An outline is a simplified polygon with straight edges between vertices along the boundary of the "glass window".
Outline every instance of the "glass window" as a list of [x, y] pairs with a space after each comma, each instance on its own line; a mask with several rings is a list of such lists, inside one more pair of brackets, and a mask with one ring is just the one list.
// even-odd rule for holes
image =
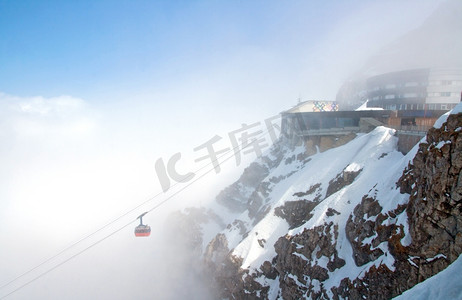
[[417, 93], [405, 93], [404, 96], [404, 98], [412, 98], [417, 97]]

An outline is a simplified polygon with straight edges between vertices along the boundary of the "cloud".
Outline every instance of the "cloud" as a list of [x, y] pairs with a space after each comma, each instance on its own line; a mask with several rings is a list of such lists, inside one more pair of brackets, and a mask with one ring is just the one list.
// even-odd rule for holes
[[66, 95], [57, 97], [46, 98], [41, 96], [29, 97], [21, 97], [0, 93], [0, 112], [1, 110], [0, 132], [3, 136], [8, 135], [13, 135], [17, 137], [42, 137], [45, 135], [61, 138], [71, 139], [89, 134], [95, 129], [96, 123], [96, 114], [90, 109], [88, 104], [82, 99]]
[[[85, 100], [70, 96], [48, 97], [20, 97], [0, 93], [0, 191], [0, 239], [4, 241], [0, 255], [0, 283], [5, 283], [71, 244], [150, 198], [158, 184], [154, 169], [154, 161], [158, 156], [151, 151], [152, 141], [138, 131], [142, 128], [151, 131], [150, 124], [129, 123], [135, 121], [140, 108], [127, 112], [122, 116], [100, 107], [92, 106]], [[82, 299], [86, 298], [127, 299], [159, 295], [159, 292], [175, 294], [175, 290], [159, 270], [169, 270], [171, 259], [159, 254], [165, 252], [159, 242], [164, 218], [168, 211], [186, 204], [176, 199], [149, 215], [144, 221], [153, 227], [154, 231], [150, 239], [136, 240], [133, 234], [134, 224], [98, 246], [73, 260], [15, 294], [18, 299], [44, 299], [57, 298]], [[82, 248], [130, 221], [164, 198], [157, 198], [104, 230], [60, 257], [5, 289], [0, 289], [0, 297], [13, 288], [52, 266], [54, 262], [63, 260]], [[189, 277], [188, 270], [178, 270], [177, 278], [184, 275], [186, 282], [196, 282]], [[85, 278], [77, 278], [77, 274], [86, 274]]]
[[6, 94], [0, 92], [0, 105], [9, 107], [14, 111], [21, 113], [27, 113], [32, 115], [49, 116], [61, 116], [78, 112], [86, 107], [85, 101], [79, 98], [66, 95], [56, 97], [46, 98], [41, 96], [27, 97], [20, 97]]

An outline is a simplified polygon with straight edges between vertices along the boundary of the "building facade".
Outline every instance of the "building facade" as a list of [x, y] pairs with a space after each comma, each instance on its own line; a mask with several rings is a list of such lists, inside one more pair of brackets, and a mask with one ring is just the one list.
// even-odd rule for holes
[[423, 69], [408, 70], [383, 74], [368, 78], [366, 82], [366, 92], [368, 101], [367, 107], [379, 107], [388, 110], [409, 110], [414, 111], [419, 110], [423, 111], [430, 110], [449, 110], [453, 108], [461, 101], [462, 83], [462, 69], [456, 68], [427, 68]]

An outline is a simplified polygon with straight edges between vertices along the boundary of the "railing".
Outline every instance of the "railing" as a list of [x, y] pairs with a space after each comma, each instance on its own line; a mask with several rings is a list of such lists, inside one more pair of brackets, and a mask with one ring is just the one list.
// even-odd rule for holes
[[434, 126], [424, 125], [385, 125], [388, 127], [401, 131], [423, 131], [427, 132], [429, 129], [433, 127]]
[[425, 136], [428, 130], [434, 126], [424, 125], [398, 125], [392, 126], [394, 125], [389, 125], [386, 127], [392, 128], [398, 131], [398, 133], [402, 134], [413, 135], [421, 136]]
[[342, 128], [338, 128], [320, 129], [316, 129], [304, 130], [297, 132], [298, 137], [299, 136], [310, 136], [329, 135], [343, 135], [348, 134], [352, 132], [358, 132], [360, 131], [360, 127], [344, 127]]
[[[310, 136], [331, 135], [343, 135], [348, 134], [354, 132], [360, 132], [362, 128], [358, 127], [344, 127], [342, 128], [315, 129], [304, 130], [298, 131], [297, 130], [296, 135], [301, 136]], [[428, 130], [434, 126], [427, 125], [383, 125], [396, 130], [400, 134], [412, 135], [417, 136], [425, 136]]]

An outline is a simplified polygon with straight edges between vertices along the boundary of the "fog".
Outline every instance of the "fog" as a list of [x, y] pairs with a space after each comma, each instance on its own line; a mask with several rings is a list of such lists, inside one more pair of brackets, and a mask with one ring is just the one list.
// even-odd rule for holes
[[462, 33], [462, 20], [460, 16], [462, 13], [462, 4], [458, 1], [448, 1], [437, 7], [433, 13], [419, 26], [394, 40], [369, 57], [367, 61], [356, 73], [357, 76], [369, 76], [384, 73], [409, 69], [426, 68], [435, 68], [462, 67], [462, 58], [459, 53], [462, 51], [462, 41], [458, 38]]
[[[9, 17], [1, 18], [0, 61], [4, 67], [0, 77], [0, 286], [28, 271], [77, 241], [110, 223], [100, 231], [33, 271], [0, 290], [0, 298], [41, 275], [5, 299], [207, 299], [211, 297], [188, 261], [190, 253], [179, 244], [172, 244], [172, 235], [165, 237], [165, 220], [171, 212], [191, 206], [207, 206], [221, 189], [237, 178], [244, 167], [254, 158], [253, 154], [246, 155], [238, 167], [233, 159], [223, 164], [220, 173], [213, 172], [179, 194], [173, 195], [187, 184], [180, 184], [163, 193], [154, 165], [160, 157], [166, 161], [176, 153], [183, 154], [178, 166], [179, 173], [193, 172], [208, 162], [194, 162], [205, 153], [193, 150], [217, 135], [223, 138], [218, 145], [222, 148], [229, 147], [226, 136], [244, 124], [261, 122], [296, 104], [298, 100], [319, 99], [334, 100], [339, 87], [360, 70], [370, 70], [371, 59], [392, 44], [419, 28], [419, 36], [425, 36], [427, 26], [420, 27], [442, 1], [327, 1], [322, 6], [314, 1], [230, 3], [199, 1], [177, 5], [156, 5], [103, 2], [92, 7], [70, 7], [45, 10], [49, 14], [59, 14], [66, 9], [75, 10], [74, 21], [81, 13], [93, 26], [83, 24], [71, 34], [52, 31], [49, 44], [43, 45], [34, 35], [46, 36], [51, 27], [40, 27], [40, 16], [34, 14], [34, 9], [41, 11], [44, 7], [13, 7], [7, 1], [0, 3], [0, 17], [9, 13]], [[154, 229], [150, 238], [135, 238], [133, 232], [138, 215], [167, 199], [166, 203], [142, 219]], [[109, 37], [104, 45], [98, 45], [98, 35]], [[93, 38], [86, 48], [82, 43], [86, 35]], [[27, 23], [20, 15], [35, 16]], [[112, 12], [128, 8], [128, 15]]]
[[[154, 163], [157, 157], [150, 142], [141, 142], [142, 134], [138, 135], [133, 127], [127, 132], [119, 131], [118, 126], [108, 119], [114, 117], [91, 108], [83, 100], [70, 97], [45, 98], [41, 97], [23, 98], [1, 95], [2, 124], [2, 152], [0, 232], [2, 242], [0, 283], [6, 283], [37, 265], [143, 203], [148, 202], [121, 219], [74, 246], [57, 257], [2, 290], [3, 295], [70, 258], [130, 222], [129, 226], [14, 294], [7, 298], [18, 299], [127, 299], [150, 297], [161, 299], [175, 299], [179, 284], [186, 288], [185, 282], [177, 278], [182, 266], [173, 260], [171, 248], [162, 245], [164, 220], [169, 211], [201, 202], [195, 200], [195, 189], [189, 189], [189, 193], [172, 199], [173, 209], [169, 202], [146, 217], [144, 221], [152, 226], [154, 232], [150, 238], [135, 238], [133, 231], [138, 222], [132, 222], [141, 213], [148, 210], [171, 195], [174, 189], [154, 198], [161, 191], [154, 170]], [[214, 194], [218, 190], [210, 189]]]

